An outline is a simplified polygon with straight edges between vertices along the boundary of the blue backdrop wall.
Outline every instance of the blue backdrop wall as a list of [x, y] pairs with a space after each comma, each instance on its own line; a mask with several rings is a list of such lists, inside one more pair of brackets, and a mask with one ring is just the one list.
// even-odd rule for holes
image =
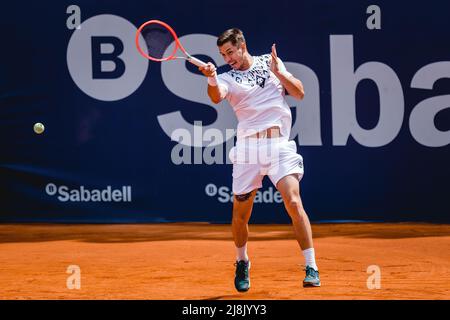
[[[239, 27], [244, 31], [251, 55], [269, 53], [272, 43], [276, 43], [279, 56], [291, 72], [304, 82], [306, 97], [301, 102], [288, 98], [293, 115], [292, 135], [304, 160], [305, 174], [300, 186], [304, 204], [312, 221], [347, 220], [378, 221], [450, 221], [449, 196], [450, 162], [450, 59], [448, 1], [434, 1], [426, 5], [418, 1], [377, 1], [375, 8], [370, 1], [261, 1], [257, 2], [209, 1], [186, 2], [108, 1], [7, 2], [3, 4], [0, 13], [1, 48], [0, 53], [0, 221], [119, 222], [209, 221], [229, 223], [231, 215], [231, 166], [227, 154], [233, 144], [233, 136], [215, 143], [207, 134], [223, 135], [236, 127], [236, 120], [228, 104], [212, 105], [206, 96], [206, 80], [191, 66], [179, 60], [161, 64], [147, 61], [138, 54], [134, 44], [134, 34], [139, 25], [150, 19], [164, 20], [174, 28], [187, 49], [200, 58], [212, 61], [223, 71], [228, 70], [215, 45], [216, 36], [229, 27]], [[289, 222], [275, 187], [266, 178], [254, 205], [253, 222]], [[34, 134], [32, 125], [40, 121], [47, 127], [43, 134]], [[192, 135], [192, 139], [179, 140], [179, 132]]]

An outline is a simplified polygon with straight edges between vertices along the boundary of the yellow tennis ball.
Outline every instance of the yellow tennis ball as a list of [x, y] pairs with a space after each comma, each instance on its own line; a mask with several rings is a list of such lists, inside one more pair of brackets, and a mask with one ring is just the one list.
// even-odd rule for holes
[[34, 129], [35, 133], [40, 134], [44, 132], [45, 128], [43, 124], [41, 123], [35, 123], [34, 125]]

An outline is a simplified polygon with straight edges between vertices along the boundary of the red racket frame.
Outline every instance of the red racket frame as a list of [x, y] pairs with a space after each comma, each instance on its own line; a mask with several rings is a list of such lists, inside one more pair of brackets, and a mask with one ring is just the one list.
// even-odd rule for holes
[[[146, 58], [153, 61], [160, 62], [172, 60], [179, 58], [185, 58], [183, 57], [176, 57], [175, 55], [179, 47], [188, 58], [192, 56], [184, 49], [184, 48], [181, 44], [175, 32], [172, 27], [171, 27], [166, 23], [162, 21], [158, 20], [151, 20], [142, 24], [138, 29], [136, 33], [135, 40], [136, 46], [140, 54]], [[163, 58], [156, 58], [151, 56], [144, 52], [140, 46], [139, 42], [139, 38], [143, 29], [150, 24], [158, 24], [162, 26], [168, 30], [172, 35], [176, 44], [173, 51], [169, 57]]]

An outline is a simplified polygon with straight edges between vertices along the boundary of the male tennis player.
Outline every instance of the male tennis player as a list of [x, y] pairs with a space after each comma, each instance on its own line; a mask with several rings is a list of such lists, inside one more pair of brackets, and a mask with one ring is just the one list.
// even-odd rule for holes
[[[319, 272], [316, 264], [310, 223], [301, 201], [299, 183], [304, 173], [302, 157], [298, 154], [295, 142], [289, 140], [292, 118], [291, 111], [284, 97], [285, 92], [297, 99], [302, 99], [304, 95], [302, 82], [287, 71], [282, 61], [277, 56], [275, 45], [273, 45], [271, 54], [253, 56], [248, 52], [244, 36], [241, 30], [234, 28], [224, 32], [218, 37], [217, 44], [220, 52], [225, 61], [232, 69], [217, 76], [216, 68], [211, 62], [199, 69], [208, 79], [208, 95], [215, 104], [226, 98], [234, 110], [238, 120], [236, 146], [231, 150], [229, 155], [233, 165], [233, 181], [232, 188], [234, 196], [233, 206], [232, 229], [237, 255], [235, 279], [235, 286], [238, 291], [244, 292], [250, 289], [250, 279], [249, 275], [250, 261], [247, 253], [248, 225], [257, 189], [262, 187], [262, 178], [267, 174], [280, 193], [287, 211], [292, 221], [296, 238], [303, 252], [306, 268], [306, 276], [303, 281], [303, 287], [320, 286]], [[257, 155], [271, 153], [264, 162]], [[249, 161], [250, 157], [256, 161]]]

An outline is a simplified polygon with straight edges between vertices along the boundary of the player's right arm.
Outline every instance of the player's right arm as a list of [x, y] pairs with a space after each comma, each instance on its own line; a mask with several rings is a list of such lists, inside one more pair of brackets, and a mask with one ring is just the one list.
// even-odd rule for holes
[[210, 61], [205, 67], [200, 67], [199, 69], [207, 78], [208, 76], [208, 87], [207, 91], [210, 98], [212, 102], [216, 104], [221, 102], [226, 97], [227, 93], [227, 88], [224, 86], [219, 84], [217, 79], [217, 75], [216, 68]]

